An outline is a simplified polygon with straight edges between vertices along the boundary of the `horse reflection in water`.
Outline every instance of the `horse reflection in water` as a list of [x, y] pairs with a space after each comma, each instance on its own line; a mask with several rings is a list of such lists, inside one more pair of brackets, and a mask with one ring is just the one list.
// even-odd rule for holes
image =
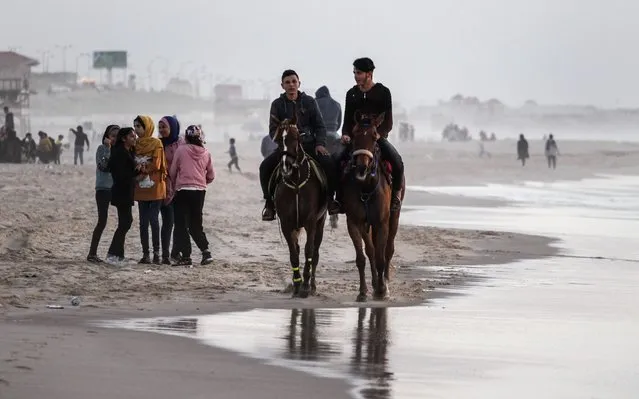
[[[387, 308], [358, 308], [358, 317], [353, 340], [353, 352], [350, 358], [349, 370], [352, 375], [366, 381], [366, 385], [359, 392], [364, 399], [386, 399], [391, 398], [391, 383], [394, 374], [388, 370], [388, 347], [390, 343], [387, 321]], [[287, 359], [313, 361], [338, 361], [342, 354], [341, 346], [328, 341], [322, 341], [322, 330], [331, 326], [331, 310], [311, 309], [292, 309], [291, 313], [289, 331], [285, 338], [288, 345]], [[366, 322], [368, 312], [368, 324]]]
[[[372, 383], [360, 391], [362, 397], [369, 399], [383, 399], [391, 397], [391, 382], [393, 378], [393, 373], [388, 371], [388, 357], [389, 333], [387, 325], [387, 308], [358, 308], [358, 321], [353, 340], [354, 352], [351, 358], [351, 373], [362, 377]], [[369, 310], [368, 326], [365, 326], [366, 314]]]
[[[329, 310], [313, 309], [292, 309], [288, 334], [286, 335], [286, 339], [288, 346], [287, 358], [297, 360], [302, 360], [315, 361], [329, 358], [333, 355], [339, 355], [341, 351], [338, 346], [327, 342], [321, 342], [319, 338], [321, 334], [321, 329], [331, 326], [331, 314]], [[298, 327], [300, 331], [298, 335]]]

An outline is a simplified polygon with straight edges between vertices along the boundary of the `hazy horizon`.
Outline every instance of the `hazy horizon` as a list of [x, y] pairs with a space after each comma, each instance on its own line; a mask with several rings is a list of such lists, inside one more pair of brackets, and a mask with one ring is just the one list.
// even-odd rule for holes
[[[276, 0], [265, 2], [184, 0], [168, 8], [148, 0], [111, 0], [108, 7], [88, 6], [86, 1], [62, 0], [52, 3], [30, 0], [23, 0], [5, 7], [11, 16], [0, 25], [0, 35], [11, 38], [2, 46], [41, 60], [40, 50], [53, 51], [49, 71], [60, 71], [62, 66], [61, 50], [55, 45], [72, 45], [67, 51], [67, 70], [75, 71], [77, 54], [100, 50], [126, 50], [129, 54], [130, 73], [136, 73], [142, 83], [148, 74], [148, 64], [159, 56], [169, 58], [169, 69], [173, 75], [181, 69], [187, 75], [203, 67], [219, 80], [228, 77], [250, 81], [270, 81], [271, 92], [275, 91], [282, 70], [293, 67], [300, 75], [303, 91], [327, 85], [336, 99], [343, 101], [344, 92], [353, 85], [351, 64], [355, 57], [370, 56], [377, 66], [375, 79], [391, 87], [395, 101], [407, 106], [436, 102], [458, 93], [476, 96], [484, 100], [494, 97], [515, 106], [529, 99], [552, 104], [589, 104], [606, 107], [639, 105], [639, 91], [635, 90], [635, 74], [639, 67], [639, 55], [635, 54], [633, 45], [639, 29], [634, 23], [634, 16], [639, 15], [639, 3], [620, 0], [562, 0], [560, 4], [547, 0], [530, 1], [516, 0], [452, 0], [445, 2], [388, 1], [374, 0], [363, 2], [331, 0], [305, 3]], [[155, 86], [165, 62], [157, 61], [153, 63]], [[79, 72], [86, 74], [87, 59], [80, 59]]]

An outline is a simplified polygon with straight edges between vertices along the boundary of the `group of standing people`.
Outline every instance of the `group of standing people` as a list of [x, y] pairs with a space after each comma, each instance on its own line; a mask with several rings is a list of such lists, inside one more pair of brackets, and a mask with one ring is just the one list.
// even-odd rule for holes
[[[544, 154], [547, 158], [548, 168], [556, 169], [556, 160], [559, 153], [558, 146], [554, 138], [553, 134], [550, 134], [545, 142]], [[517, 151], [518, 157], [517, 159], [521, 161], [523, 167], [526, 163], [526, 161], [529, 157], [529, 147], [528, 142], [525, 138], [523, 134], [521, 134], [517, 143]]]
[[[155, 125], [150, 116], [140, 115], [134, 119], [133, 127], [108, 126], [103, 135], [101, 144], [96, 151], [96, 176], [95, 195], [99, 219], [94, 230], [87, 260], [94, 263], [104, 262], [97, 256], [98, 245], [107, 222], [110, 204], [117, 209], [118, 223], [106, 257], [107, 263], [117, 266], [126, 265], [125, 252], [126, 236], [133, 222], [132, 207], [138, 202], [139, 221], [142, 256], [138, 263], [188, 266], [192, 264], [191, 237], [202, 253], [201, 265], [212, 263], [212, 257], [206, 235], [203, 229], [203, 209], [207, 187], [215, 178], [211, 155], [205, 147], [204, 136], [200, 126], [194, 125], [187, 127], [181, 137], [179, 120], [173, 116], [165, 116], [158, 123], [159, 138], [154, 136]], [[151, 246], [149, 242], [149, 227], [151, 231]]]

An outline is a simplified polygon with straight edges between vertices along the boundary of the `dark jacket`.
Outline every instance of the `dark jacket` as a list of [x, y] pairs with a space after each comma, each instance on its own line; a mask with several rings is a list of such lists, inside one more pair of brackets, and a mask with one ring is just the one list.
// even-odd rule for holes
[[337, 132], [341, 126], [342, 120], [342, 112], [341, 105], [331, 97], [329, 89], [325, 86], [321, 86], [315, 93], [316, 100], [325, 125], [328, 132]]
[[527, 140], [523, 138], [520, 138], [517, 144], [517, 147], [518, 159], [525, 159], [529, 158], [529, 148]]
[[78, 130], [78, 131], [71, 129], [72, 133], [75, 135], [75, 139], [74, 144], [77, 147], [83, 147], [86, 142], [87, 148], [88, 148], [90, 144], [89, 145], [88, 135], [82, 130]]
[[108, 163], [108, 169], [110, 170], [113, 181], [111, 189], [112, 195], [111, 204], [115, 206], [133, 206], [134, 202], [135, 178], [137, 174], [135, 167], [134, 153], [128, 150], [122, 145], [117, 145], [111, 150], [111, 154]]
[[355, 116], [357, 111], [364, 114], [371, 114], [378, 115], [384, 112], [384, 121], [377, 129], [378, 133], [386, 139], [393, 126], [392, 104], [391, 91], [381, 83], [376, 83], [369, 91], [365, 93], [360, 90], [358, 86], [355, 86], [348, 91], [346, 95], [345, 105], [344, 120], [342, 131], [342, 135], [350, 135], [355, 125]]
[[[302, 137], [302, 142], [305, 147], [320, 145], [326, 146], [326, 129], [322, 117], [315, 99], [307, 95], [303, 92], [299, 92], [298, 99], [294, 102], [288, 99], [284, 93], [278, 98], [273, 101], [271, 105], [270, 114], [274, 116], [281, 121], [285, 119], [292, 119], [296, 108], [298, 112], [297, 117], [297, 126], [301, 134], [306, 133], [307, 135]], [[279, 124], [269, 116], [269, 134], [272, 139]]]

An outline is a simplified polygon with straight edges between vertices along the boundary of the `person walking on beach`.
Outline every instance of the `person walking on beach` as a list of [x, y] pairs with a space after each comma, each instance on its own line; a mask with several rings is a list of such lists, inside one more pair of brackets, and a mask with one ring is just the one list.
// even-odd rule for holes
[[169, 176], [176, 191], [175, 198], [175, 213], [176, 245], [182, 256], [177, 265], [187, 266], [192, 265], [191, 254], [192, 249], [190, 239], [192, 237], [202, 254], [201, 265], [212, 263], [212, 258], [209, 248], [209, 243], [203, 228], [203, 209], [207, 186], [216, 178], [210, 154], [204, 146], [202, 140], [201, 131], [198, 126], [190, 125], [185, 132], [185, 144], [179, 147], [176, 152], [169, 172]]
[[95, 197], [98, 214], [98, 220], [93, 232], [87, 261], [94, 263], [102, 263], [103, 261], [97, 255], [97, 250], [101, 236], [106, 226], [108, 218], [108, 211], [111, 200], [111, 191], [113, 180], [108, 165], [111, 153], [111, 147], [116, 143], [119, 126], [115, 125], [109, 125], [104, 132], [102, 139], [102, 144], [97, 147], [96, 154], [96, 172]]
[[[177, 251], [175, 243], [176, 242], [174, 226], [174, 188], [171, 180], [166, 178], [166, 196], [160, 209], [160, 213], [162, 218], [161, 232], [162, 264], [171, 265], [171, 259], [175, 262], [179, 261], [180, 255]], [[179, 135], [180, 131], [180, 126], [179, 122], [175, 116], [165, 116], [159, 121], [158, 126], [159, 135], [163, 145], [168, 170], [172, 164], [177, 148], [185, 142]], [[173, 236], [173, 249], [170, 251], [171, 241], [171, 236]]]
[[521, 160], [522, 166], [525, 166], [526, 161], [529, 157], [529, 148], [528, 143], [523, 134], [520, 134], [519, 140], [517, 143], [517, 148], [518, 160]]
[[135, 151], [136, 136], [133, 128], [123, 128], [118, 131], [116, 142], [112, 149], [107, 165], [112, 177], [113, 183], [111, 189], [111, 204], [116, 207], [118, 216], [118, 224], [113, 236], [107, 255], [106, 262], [112, 265], [120, 266], [125, 264], [124, 247], [127, 234], [133, 222], [132, 212], [132, 208], [134, 204], [134, 196], [136, 177], [141, 167], [136, 165], [134, 157]]
[[230, 146], [228, 151], [227, 151], [229, 154], [231, 159], [227, 165], [230, 173], [232, 169], [233, 164], [237, 170], [241, 173], [243, 173], [242, 172], [239, 166], [238, 161], [239, 158], [237, 152], [235, 144], [235, 140], [234, 138], [230, 138], [229, 142]]
[[84, 145], [86, 142], [87, 150], [88, 152], [90, 146], [88, 136], [83, 130], [82, 126], [77, 126], [77, 130], [71, 129], [69, 130], [75, 135], [74, 150], [74, 165], [77, 165], [78, 159], [80, 160], [80, 164], [83, 165], [83, 159]]
[[554, 134], [550, 134], [545, 144], [545, 154], [547, 158], [548, 168], [556, 169], [556, 160], [559, 153], [558, 147], [553, 135]]
[[[138, 115], [134, 121], [135, 132], [138, 137], [135, 148], [136, 162], [140, 167], [140, 175], [136, 184], [134, 200], [138, 202], [140, 231], [140, 237], [143, 255], [139, 262], [141, 264], [161, 264], [160, 255], [160, 234], [159, 217], [160, 209], [166, 197], [166, 187], [167, 165], [162, 141], [153, 136], [155, 126], [150, 116]], [[149, 254], [149, 225], [151, 229], [153, 256], [152, 262]]]

